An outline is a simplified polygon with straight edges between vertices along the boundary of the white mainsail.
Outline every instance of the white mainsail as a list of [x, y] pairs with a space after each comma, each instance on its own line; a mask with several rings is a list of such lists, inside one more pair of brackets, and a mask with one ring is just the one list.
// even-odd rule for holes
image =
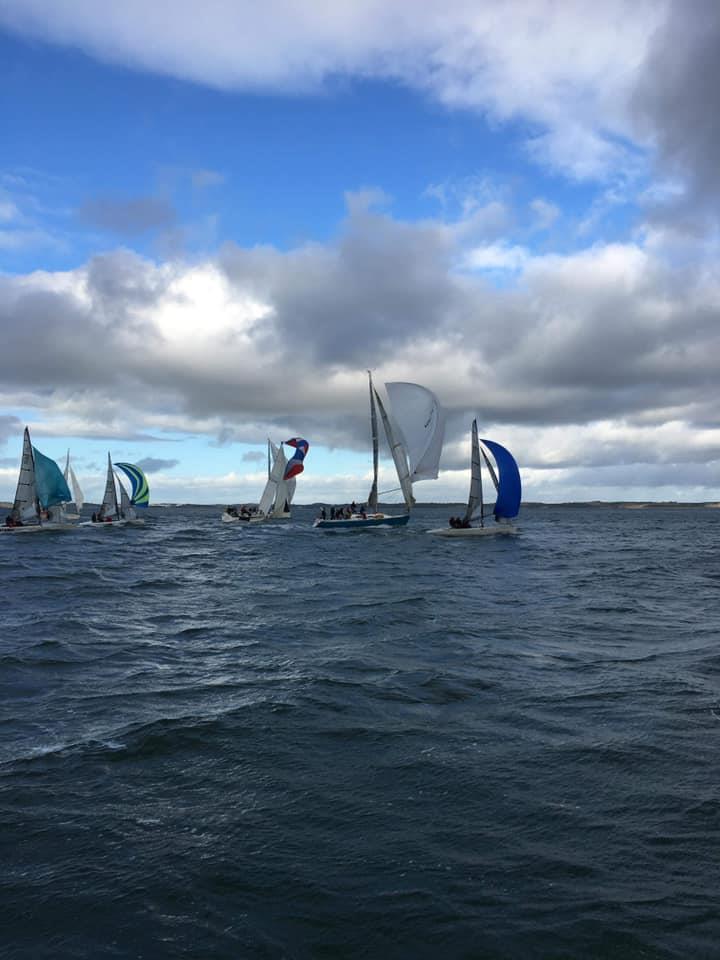
[[412, 491], [412, 487], [406, 453], [401, 440], [396, 435], [381, 399], [379, 395], [374, 390], [376, 403], [379, 410], [392, 456], [395, 464], [400, 484], [408, 511], [415, 502]]
[[284, 512], [288, 492], [287, 483], [284, 478], [287, 462], [282, 445], [278, 446], [269, 441], [273, 459], [272, 465], [258, 507], [258, 512], [266, 516], [272, 515], [276, 516]]
[[376, 513], [378, 509], [378, 475], [379, 453], [378, 430], [374, 391], [371, 372], [368, 369], [370, 398], [370, 415], [373, 461], [373, 481], [370, 492], [368, 496], [368, 507], [371, 513]]
[[391, 382], [385, 384], [393, 417], [407, 454], [411, 482], [437, 478], [444, 436], [445, 422], [444, 413], [436, 396], [432, 391], [416, 383], [402, 382]]
[[84, 503], [84, 496], [70, 461], [69, 449], [66, 458], [66, 463], [64, 471], [64, 478], [72, 490], [73, 500], [79, 513], [81, 511]]
[[471, 465], [471, 478], [470, 489], [467, 508], [464, 519], [469, 522], [477, 516], [479, 510], [479, 515], [482, 520], [482, 511], [483, 507], [482, 490], [481, 464], [477, 425], [477, 421], [473, 419], [472, 428]]
[[116, 518], [119, 514], [119, 508], [112, 463], [110, 453], [108, 453], [108, 467], [106, 485], [100, 510], [99, 515], [103, 518], [108, 516]]
[[35, 475], [35, 467], [28, 427], [26, 427], [24, 433], [23, 451], [19, 476], [11, 516], [16, 520], [26, 521], [33, 518], [38, 517], [38, 502]]

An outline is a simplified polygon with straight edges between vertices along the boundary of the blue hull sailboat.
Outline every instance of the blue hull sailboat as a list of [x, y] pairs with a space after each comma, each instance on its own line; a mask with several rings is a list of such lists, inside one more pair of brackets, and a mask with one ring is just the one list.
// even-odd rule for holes
[[[512, 522], [518, 517], [521, 500], [521, 481], [518, 466], [512, 454], [500, 444], [494, 441], [478, 438], [477, 421], [473, 420], [472, 428], [471, 457], [471, 482], [467, 508], [463, 518], [455, 518], [455, 523], [447, 527], [429, 530], [430, 535], [455, 538], [479, 537], [516, 534], [519, 528]], [[482, 484], [482, 457], [488, 469], [496, 491], [496, 501], [491, 511], [485, 511]], [[486, 451], [490, 451], [497, 467], [494, 467]], [[485, 523], [491, 515], [494, 522]]]
[[[373, 466], [373, 480], [367, 503], [367, 510], [328, 518], [322, 516], [314, 521], [314, 527], [321, 529], [359, 529], [390, 526], [395, 527], [405, 526], [409, 520], [411, 507], [415, 502], [412, 490], [413, 482], [437, 477], [444, 432], [444, 416], [438, 400], [430, 390], [415, 383], [394, 382], [385, 384], [395, 421], [390, 419], [381, 398], [373, 386], [372, 375], [368, 370], [369, 381]], [[378, 510], [378, 479], [379, 445], [377, 413], [378, 409], [393, 460], [406, 507], [405, 514], [389, 515]]]

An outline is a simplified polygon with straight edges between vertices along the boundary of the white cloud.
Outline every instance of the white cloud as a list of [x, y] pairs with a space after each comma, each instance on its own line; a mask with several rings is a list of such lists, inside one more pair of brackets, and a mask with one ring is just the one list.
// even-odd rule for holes
[[446, 105], [479, 111], [498, 121], [526, 119], [537, 126], [529, 141], [540, 159], [577, 177], [603, 177], [630, 158], [621, 138], [634, 136], [628, 101], [644, 62], [650, 38], [665, 19], [667, 4], [653, 0], [595, 2], [582, 0], [559, 4], [550, 0], [512, 0], [501, 5], [460, 0], [428, 0], [420, 6], [408, 0], [306, 4], [275, 0], [259, 5], [249, 0], [209, 0], [198, 17], [197, 4], [188, 0], [126, 0], [98, 5], [94, 0], [4, 0], [0, 20], [6, 27], [54, 42], [75, 45], [102, 59], [226, 89], [251, 90], [314, 91], [340, 77], [374, 77], [398, 80], [424, 92]]

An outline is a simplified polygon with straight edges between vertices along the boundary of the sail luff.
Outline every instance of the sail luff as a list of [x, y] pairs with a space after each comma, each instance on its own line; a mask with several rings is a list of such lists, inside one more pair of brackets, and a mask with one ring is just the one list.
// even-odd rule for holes
[[395, 465], [398, 477], [408, 511], [409, 512], [414, 502], [408, 465], [405, 450], [400, 440], [396, 437], [389, 418], [379, 395], [374, 391], [377, 404]]
[[372, 441], [373, 469], [373, 480], [370, 492], [368, 496], [368, 508], [372, 513], [377, 512], [378, 508], [378, 476], [379, 454], [378, 432], [377, 417], [373, 384], [371, 371], [368, 370], [370, 402], [370, 417]]

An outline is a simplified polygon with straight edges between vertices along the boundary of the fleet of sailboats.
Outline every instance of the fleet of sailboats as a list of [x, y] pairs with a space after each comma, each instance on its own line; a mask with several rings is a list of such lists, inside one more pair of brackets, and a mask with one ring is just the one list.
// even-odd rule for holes
[[[379, 393], [368, 370], [372, 464], [372, 482], [365, 505], [331, 509], [329, 517], [324, 507], [313, 526], [324, 530], [406, 526], [415, 502], [413, 484], [438, 477], [446, 417], [435, 393], [418, 383], [399, 381], [385, 383], [387, 402]], [[90, 520], [78, 523], [85, 500], [67, 450], [64, 470], [32, 445], [27, 426], [24, 432], [22, 457], [14, 502], [2, 532], [25, 532], [75, 529], [80, 526], [120, 526], [145, 523], [141, 513], [149, 504], [148, 481], [142, 469], [133, 463], [113, 463], [109, 452], [103, 501]], [[476, 419], [471, 426], [471, 471], [468, 501], [464, 516], [450, 519], [450, 526], [427, 531], [433, 535], [459, 538], [514, 534], [521, 501], [521, 482], [518, 466], [512, 454], [497, 441], [479, 438]], [[289, 519], [298, 476], [303, 470], [310, 444], [301, 437], [294, 437], [278, 445], [268, 439], [267, 479], [257, 506], [225, 509], [222, 522], [254, 524]], [[379, 491], [380, 424], [394, 464], [398, 486], [391, 490]], [[404, 507], [401, 512], [387, 514], [379, 509], [380, 496], [400, 491]], [[483, 461], [496, 491], [495, 505], [486, 510], [483, 489]], [[295, 450], [289, 460], [283, 446]]]

